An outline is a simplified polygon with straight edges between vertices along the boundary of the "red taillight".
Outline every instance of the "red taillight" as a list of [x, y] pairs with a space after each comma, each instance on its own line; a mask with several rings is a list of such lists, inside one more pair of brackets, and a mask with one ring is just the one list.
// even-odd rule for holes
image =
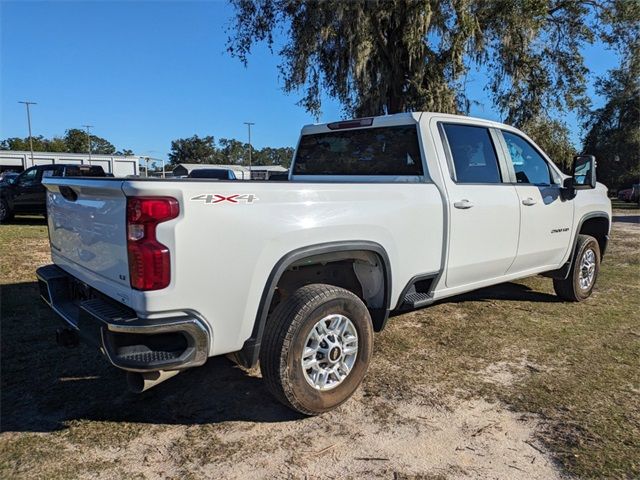
[[168, 287], [171, 277], [170, 252], [168, 248], [156, 239], [156, 228], [159, 223], [170, 220], [177, 217], [179, 213], [179, 205], [176, 199], [169, 197], [127, 197], [127, 242], [130, 282], [132, 288], [140, 290], [156, 290]]

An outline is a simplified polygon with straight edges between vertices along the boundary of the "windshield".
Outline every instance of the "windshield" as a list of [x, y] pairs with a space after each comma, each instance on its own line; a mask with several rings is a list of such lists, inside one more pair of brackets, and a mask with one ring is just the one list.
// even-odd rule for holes
[[[64, 175], [66, 177], [76, 176], [93, 177], [106, 177], [105, 172], [101, 166], [77, 166], [68, 166], [65, 168]], [[55, 174], [51, 176], [60, 176]]]
[[20, 175], [19, 174], [14, 172], [9, 172], [11, 173], [5, 173], [1, 175], [0, 176], [0, 182], [9, 183], [11, 182], [11, 180], [16, 178]]
[[390, 127], [371, 128], [356, 130], [338, 131], [316, 134], [302, 135], [295, 159], [293, 175], [366, 175], [419, 176], [424, 174], [420, 153], [416, 125], [402, 125]]

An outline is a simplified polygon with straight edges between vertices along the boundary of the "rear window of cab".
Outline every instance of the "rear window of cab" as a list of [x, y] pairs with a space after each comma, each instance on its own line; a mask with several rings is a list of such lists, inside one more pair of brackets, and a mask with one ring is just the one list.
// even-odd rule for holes
[[300, 140], [295, 159], [293, 175], [350, 175], [419, 176], [423, 175], [423, 169], [416, 125], [400, 125], [402, 126], [383, 127], [303, 135]]

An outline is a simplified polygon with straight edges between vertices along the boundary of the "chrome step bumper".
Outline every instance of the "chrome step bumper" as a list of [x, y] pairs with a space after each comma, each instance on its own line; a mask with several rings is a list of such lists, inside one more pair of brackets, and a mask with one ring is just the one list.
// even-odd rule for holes
[[102, 294], [74, 277], [55, 265], [47, 265], [36, 270], [42, 300], [65, 321], [68, 327], [78, 332], [80, 338], [87, 343], [100, 349], [114, 366], [128, 371], [143, 372], [162, 370], [179, 370], [204, 364], [208, 358], [209, 333], [200, 319], [186, 314], [154, 321], [139, 319], [132, 309]]

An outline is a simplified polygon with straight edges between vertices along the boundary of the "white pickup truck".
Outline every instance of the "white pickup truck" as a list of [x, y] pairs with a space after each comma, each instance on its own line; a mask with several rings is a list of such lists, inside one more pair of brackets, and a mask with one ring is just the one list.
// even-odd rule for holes
[[228, 354], [247, 368], [259, 364], [270, 391], [284, 404], [306, 414], [318, 414], [339, 406], [353, 394], [365, 375], [373, 350], [373, 332], [384, 328], [390, 313], [418, 308], [464, 292], [541, 273], [552, 278], [557, 295], [570, 301], [582, 301], [592, 293], [611, 225], [611, 207], [605, 186], [596, 183], [594, 157], [576, 156], [572, 177], [565, 176], [538, 146], [519, 130], [487, 120], [433, 113], [408, 113], [304, 126], [287, 182], [242, 181], [50, 178], [46, 180], [49, 231], [53, 264], [37, 269], [42, 298], [68, 324], [59, 334], [60, 343], [73, 344], [79, 336], [98, 347], [113, 365], [128, 372], [131, 389], [140, 392], [182, 371], [205, 363], [209, 357]]

